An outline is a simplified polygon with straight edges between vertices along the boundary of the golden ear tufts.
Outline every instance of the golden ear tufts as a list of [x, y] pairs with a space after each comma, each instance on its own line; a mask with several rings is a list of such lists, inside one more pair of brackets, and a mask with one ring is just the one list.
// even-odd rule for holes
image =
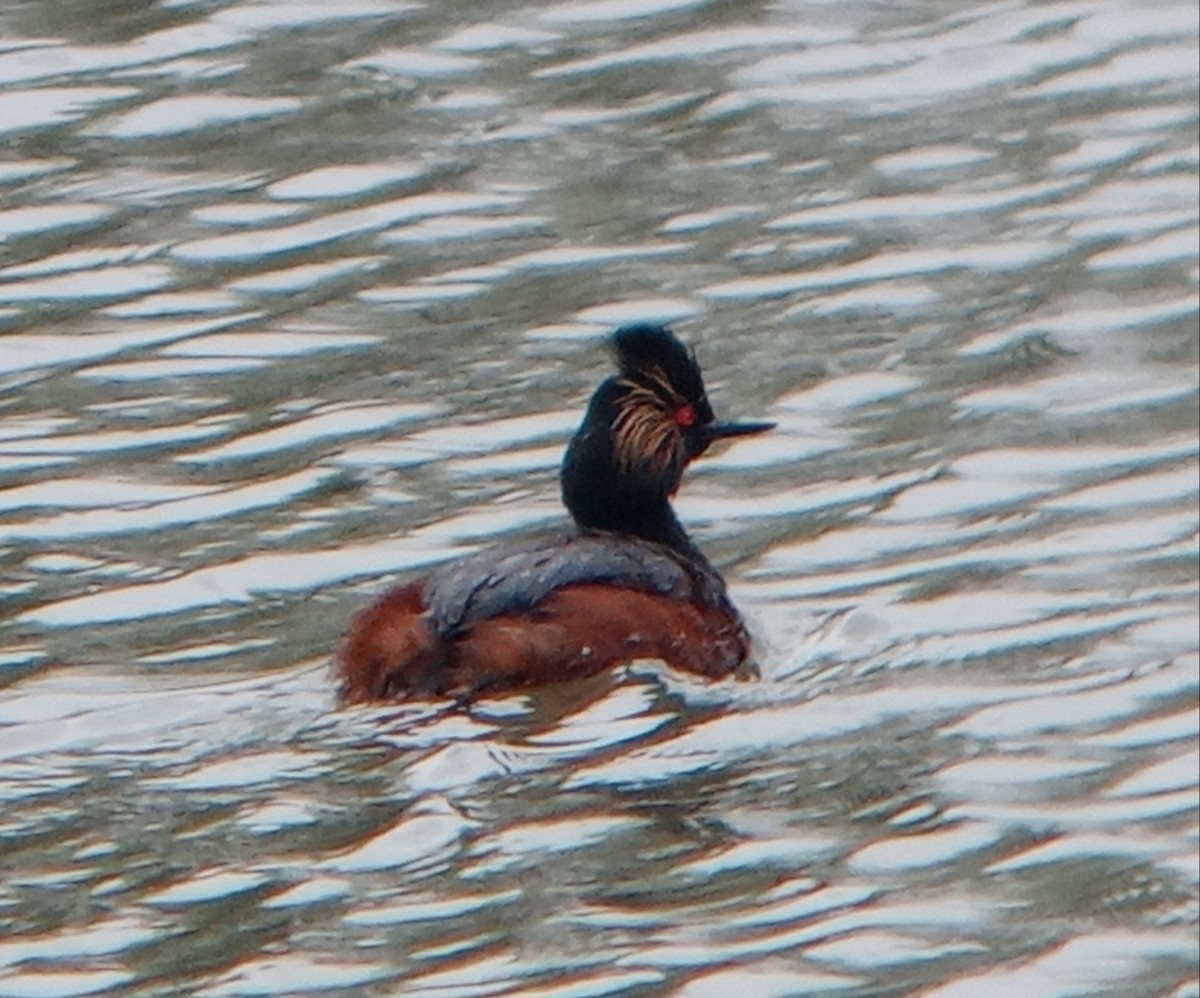
[[681, 441], [680, 431], [660, 397], [654, 392], [642, 386], [629, 384], [628, 390], [618, 404], [618, 412], [613, 424], [614, 455], [619, 469], [629, 472], [641, 465], [647, 465], [657, 473], [666, 476]]

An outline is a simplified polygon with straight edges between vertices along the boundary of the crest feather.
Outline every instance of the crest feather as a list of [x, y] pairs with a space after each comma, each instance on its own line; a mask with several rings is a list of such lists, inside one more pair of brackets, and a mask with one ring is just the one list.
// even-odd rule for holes
[[613, 334], [612, 342], [621, 375], [626, 379], [651, 388], [666, 400], [693, 403], [706, 403], [705, 389], [698, 364], [692, 351], [666, 327], [652, 324], [635, 324], [620, 328]]

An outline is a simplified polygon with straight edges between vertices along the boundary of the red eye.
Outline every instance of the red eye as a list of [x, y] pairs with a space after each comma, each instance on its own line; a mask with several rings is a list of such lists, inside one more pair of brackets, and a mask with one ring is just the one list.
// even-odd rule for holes
[[679, 407], [675, 413], [675, 419], [678, 425], [685, 428], [691, 427], [696, 424], [697, 418], [696, 411], [691, 404], [686, 404]]

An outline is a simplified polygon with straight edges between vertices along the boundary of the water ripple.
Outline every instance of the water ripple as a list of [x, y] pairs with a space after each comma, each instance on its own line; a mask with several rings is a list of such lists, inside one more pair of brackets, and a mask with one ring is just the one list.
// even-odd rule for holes
[[[99, 20], [48, 5], [12, 5], [0, 18], [0, 602], [0, 995], [617, 994], [1195, 995], [1197, 948], [1197, 378], [1196, 5], [1087, 2], [739, 7], [688, 1], [564, 0], [539, 7], [238, 1], [115, 9]], [[696, 348], [721, 417], [774, 419], [776, 432], [707, 454], [682, 488], [678, 512], [723, 571], [755, 634], [759, 682], [709, 685], [644, 661], [586, 681], [478, 701], [336, 709], [328, 656], [352, 613], [385, 585], [476, 546], [561, 525], [555, 469], [592, 386], [610, 372], [601, 339], [616, 323], [672, 321]]]

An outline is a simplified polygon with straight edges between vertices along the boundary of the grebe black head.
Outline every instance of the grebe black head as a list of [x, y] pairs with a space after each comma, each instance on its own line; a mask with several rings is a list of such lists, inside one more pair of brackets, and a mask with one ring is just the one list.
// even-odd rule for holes
[[611, 338], [620, 374], [604, 381], [591, 399], [583, 422], [568, 447], [561, 471], [562, 496], [569, 511], [580, 528], [624, 533], [665, 544], [692, 555], [694, 549], [668, 503], [678, 489], [685, 467], [718, 439], [764, 432], [775, 425], [767, 422], [717, 423], [706, 394], [701, 373], [693, 352], [664, 326], [640, 324], [621, 328]]

